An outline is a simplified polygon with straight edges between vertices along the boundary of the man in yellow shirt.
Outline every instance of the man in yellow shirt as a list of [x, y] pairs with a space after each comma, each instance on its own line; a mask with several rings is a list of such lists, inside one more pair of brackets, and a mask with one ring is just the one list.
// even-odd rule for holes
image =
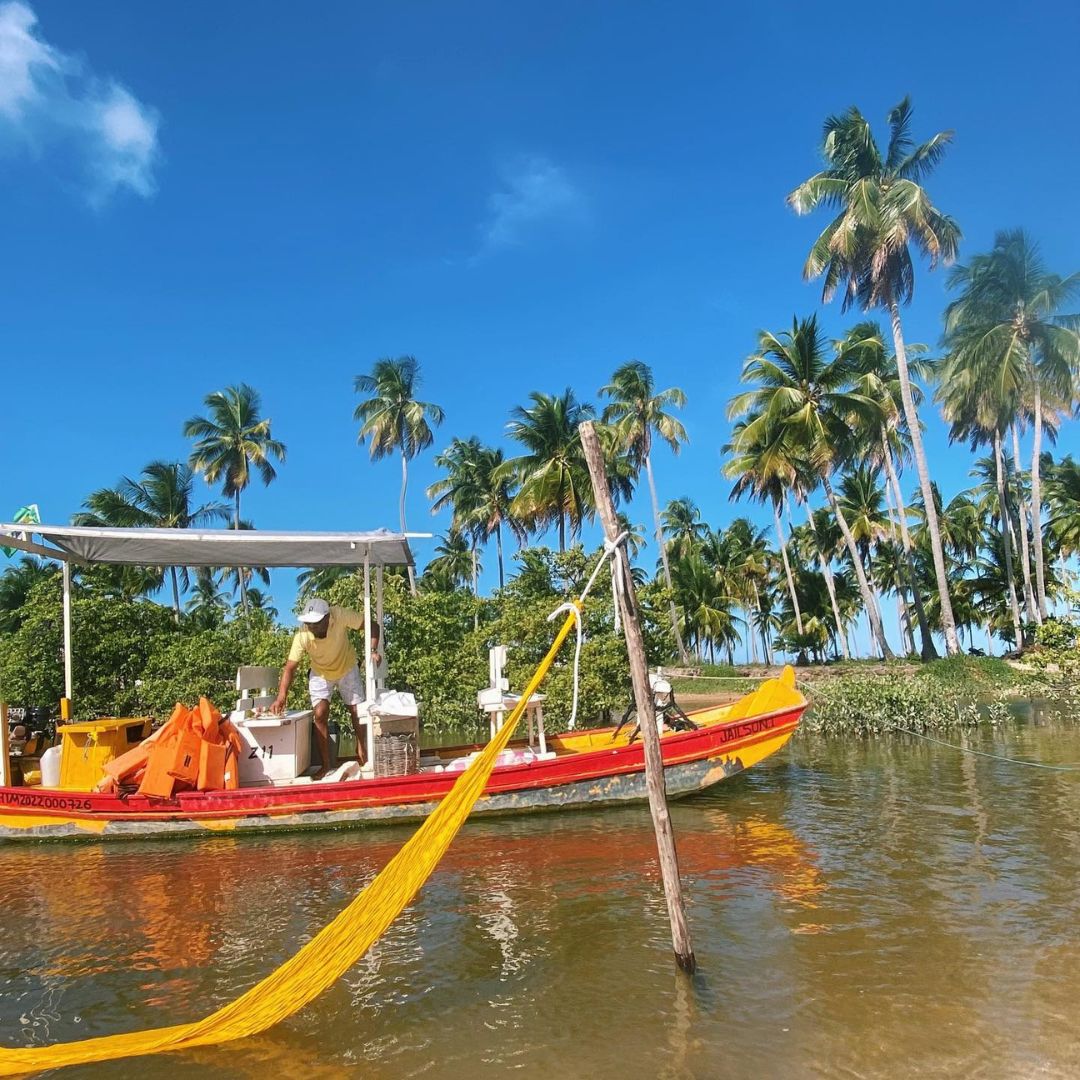
[[[356, 652], [347, 634], [348, 629], [361, 629], [364, 624], [363, 616], [351, 610], [331, 605], [321, 598], [313, 598], [306, 603], [298, 618], [302, 626], [296, 633], [279, 681], [279, 692], [271, 710], [277, 713], [283, 712], [288, 692], [300, 661], [306, 652], [309, 659], [309, 692], [314, 714], [315, 729], [322, 765], [318, 778], [326, 771], [330, 760], [329, 749], [328, 718], [330, 703], [335, 687], [350, 712], [357, 745], [357, 759], [363, 765], [366, 755], [366, 734], [359, 723], [357, 710], [365, 695]], [[372, 626], [372, 661], [378, 666], [379, 629]]]

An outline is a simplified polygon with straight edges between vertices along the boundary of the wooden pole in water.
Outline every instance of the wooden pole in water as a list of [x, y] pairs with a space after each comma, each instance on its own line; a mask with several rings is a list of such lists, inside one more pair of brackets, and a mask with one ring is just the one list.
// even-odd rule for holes
[[[635, 588], [621, 546], [611, 565], [627, 646], [636, 708], [645, 750], [646, 782], [650, 807], [656, 835], [660, 866], [671, 927], [674, 952], [678, 967], [691, 974], [696, 966], [683, 902], [675, 843], [667, 805], [659, 734], [656, 726], [653, 699], [648, 677], [646, 656], [639, 622]], [[619, 533], [618, 522], [607, 479], [602, 452], [592, 422], [587, 421], [578, 426], [596, 503], [608, 543], [614, 542]]]

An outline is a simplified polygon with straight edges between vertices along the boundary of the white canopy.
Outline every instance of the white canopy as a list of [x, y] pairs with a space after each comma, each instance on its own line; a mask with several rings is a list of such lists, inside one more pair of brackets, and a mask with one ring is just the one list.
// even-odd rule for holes
[[18, 548], [66, 562], [147, 566], [280, 567], [371, 566], [377, 567], [414, 565], [408, 538], [428, 535], [416, 533], [393, 533], [383, 529], [366, 532], [335, 533], [323, 532], [268, 532], [256, 530], [226, 530], [106, 528], [25, 524], [0, 524], [0, 545]]

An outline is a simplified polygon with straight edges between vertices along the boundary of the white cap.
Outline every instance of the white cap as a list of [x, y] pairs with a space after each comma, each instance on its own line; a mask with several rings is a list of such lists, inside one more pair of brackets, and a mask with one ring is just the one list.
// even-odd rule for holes
[[301, 623], [310, 624], [318, 623], [328, 615], [330, 611], [330, 607], [326, 600], [319, 598], [313, 598], [307, 602], [297, 618]]

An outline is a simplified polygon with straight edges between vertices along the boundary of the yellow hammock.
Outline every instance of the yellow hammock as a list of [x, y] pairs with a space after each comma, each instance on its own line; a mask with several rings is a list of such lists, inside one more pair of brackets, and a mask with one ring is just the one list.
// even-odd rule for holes
[[198, 1022], [27, 1049], [0, 1048], [0, 1077], [71, 1065], [213, 1045], [253, 1035], [274, 1026], [315, 999], [353, 966], [410, 902], [429, 877], [482, 794], [498, 753], [506, 747], [529, 699], [536, 690], [574, 624], [582, 604], [578, 599], [508, 720], [419, 829], [366, 888], [320, 932], [284, 964], [244, 994]]

